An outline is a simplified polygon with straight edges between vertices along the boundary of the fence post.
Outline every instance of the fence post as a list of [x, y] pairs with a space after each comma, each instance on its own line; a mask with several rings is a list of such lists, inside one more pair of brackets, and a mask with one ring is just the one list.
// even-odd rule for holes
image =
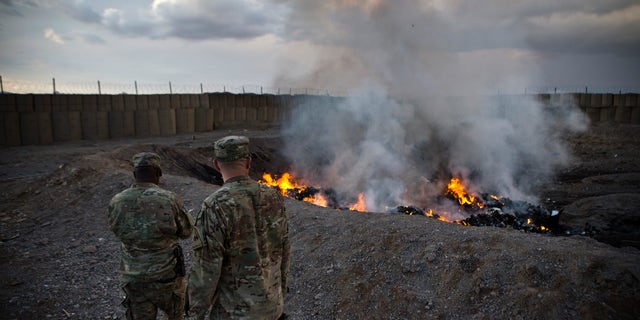
[[4, 93], [2, 80], [2, 76], [0, 76], [0, 93], [4, 94], [2, 93]]
[[245, 93], [245, 89], [243, 85], [242, 87], [242, 89], [243, 95]]
[[205, 93], [203, 91], [203, 85], [204, 84], [200, 83], [201, 94]]
[[98, 92], [100, 96], [101, 94], [101, 84], [99, 80], [97, 81], [98, 87]]
[[170, 94], [172, 94], [172, 86], [170, 81], [169, 84]]
[[135, 93], [137, 96], [138, 94], [138, 90], [137, 81], [134, 81]]
[[56, 92], [55, 79], [56, 78], [52, 78], [53, 89], [53, 93], [55, 96]]

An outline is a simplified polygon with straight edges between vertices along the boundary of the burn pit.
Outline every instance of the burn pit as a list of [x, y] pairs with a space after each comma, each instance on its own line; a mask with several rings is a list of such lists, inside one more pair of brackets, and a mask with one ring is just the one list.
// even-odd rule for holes
[[[560, 224], [561, 211], [548, 209], [541, 205], [533, 204], [526, 201], [516, 200], [485, 193], [478, 194], [467, 191], [462, 180], [455, 177], [448, 181], [437, 197], [428, 200], [429, 206], [422, 206], [410, 203], [400, 203], [390, 204], [383, 210], [372, 210], [376, 212], [384, 212], [392, 214], [402, 214], [436, 219], [465, 226], [487, 226], [512, 229], [551, 235], [579, 235], [596, 236], [597, 230], [588, 225], [580, 229], [566, 227]], [[355, 197], [348, 197], [332, 189], [305, 183], [290, 173], [291, 166], [279, 152], [280, 138], [257, 138], [252, 140], [253, 145], [251, 174], [254, 179], [274, 187], [284, 196], [323, 207], [346, 211], [367, 212], [364, 194], [360, 193]], [[212, 146], [193, 150], [189, 155], [167, 153], [166, 150], [153, 150], [162, 154], [178, 167], [189, 172], [194, 176], [204, 181], [218, 185], [222, 184], [221, 176], [206, 159], [213, 153]], [[184, 161], [185, 157], [191, 161]]]
[[[596, 230], [577, 230], [563, 226], [559, 223], [560, 212], [556, 210], [550, 210], [540, 205], [536, 205], [525, 201], [514, 200], [485, 193], [478, 195], [466, 192], [459, 178], [453, 177], [447, 185], [447, 189], [435, 200], [435, 208], [422, 208], [413, 204], [389, 206], [386, 213], [399, 213], [414, 216], [422, 216], [465, 226], [488, 226], [521, 230], [528, 232], [556, 235], [571, 235], [575, 234], [588, 235], [594, 234]], [[352, 203], [341, 201], [335, 190], [311, 186], [307, 186], [300, 182], [288, 171], [281, 174], [263, 173], [260, 182], [273, 187], [284, 196], [297, 200], [311, 203], [323, 207], [332, 208], [337, 210], [366, 211], [364, 196], [361, 192]], [[455, 216], [463, 216], [466, 218], [454, 220], [450, 218], [451, 214], [440, 210], [444, 202], [457, 204]]]

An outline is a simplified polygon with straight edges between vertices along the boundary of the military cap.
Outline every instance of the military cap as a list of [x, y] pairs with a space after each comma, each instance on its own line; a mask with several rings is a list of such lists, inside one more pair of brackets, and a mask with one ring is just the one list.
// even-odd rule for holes
[[143, 152], [137, 154], [133, 156], [132, 160], [134, 167], [134, 168], [143, 167], [152, 167], [161, 168], [160, 165], [160, 158], [157, 154], [149, 152]]
[[225, 162], [232, 161], [244, 158], [249, 157], [250, 154], [249, 149], [249, 139], [244, 136], [228, 136], [217, 140], [214, 144], [214, 157], [219, 161]]

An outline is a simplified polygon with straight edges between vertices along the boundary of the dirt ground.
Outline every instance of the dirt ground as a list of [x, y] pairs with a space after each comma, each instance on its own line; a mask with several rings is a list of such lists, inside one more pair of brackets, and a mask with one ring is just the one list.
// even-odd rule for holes
[[[293, 253], [290, 287], [286, 300], [286, 312], [294, 319], [640, 319], [640, 150], [640, 126], [622, 125], [593, 125], [586, 133], [566, 137], [577, 155], [573, 165], [559, 174], [557, 179], [540, 191], [541, 205], [561, 211], [560, 224], [578, 228], [590, 227], [594, 235], [553, 236], [495, 227], [467, 227], [421, 216], [383, 213], [360, 213], [321, 208], [307, 203], [287, 199]], [[181, 195], [187, 208], [197, 211], [202, 200], [217, 188], [215, 175], [206, 164], [211, 152], [211, 141], [230, 133], [248, 135], [252, 140], [255, 158], [253, 174], [257, 176], [264, 170], [276, 171], [287, 165], [277, 160], [278, 130], [263, 131], [221, 130], [203, 134], [162, 138], [73, 143], [0, 149], [0, 281], [0, 319], [123, 319], [122, 293], [117, 278], [119, 243], [106, 227], [106, 208], [111, 197], [132, 183], [130, 157], [139, 151], [155, 151], [165, 159], [162, 186]], [[191, 256], [190, 242], [184, 241], [188, 263]]]

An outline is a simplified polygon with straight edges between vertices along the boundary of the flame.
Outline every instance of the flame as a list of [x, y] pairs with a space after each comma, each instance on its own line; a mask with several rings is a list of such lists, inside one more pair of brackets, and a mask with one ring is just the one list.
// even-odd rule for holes
[[[359, 193], [357, 197], [357, 201], [351, 205], [343, 206], [337, 203], [335, 199], [331, 198], [333, 193], [325, 193], [323, 189], [312, 186], [308, 186], [294, 178], [289, 172], [284, 172], [278, 179], [278, 175], [272, 175], [268, 173], [264, 173], [260, 182], [273, 187], [278, 188], [279, 192], [284, 196], [311, 203], [318, 206], [325, 207], [329, 207], [330, 202], [333, 208], [338, 209], [348, 208], [352, 211], [367, 212], [364, 193]], [[441, 221], [451, 223], [456, 223], [465, 226], [475, 225], [473, 221], [466, 221], [465, 219], [457, 220], [455, 218], [468, 211], [477, 212], [476, 208], [483, 209], [486, 205], [481, 197], [467, 191], [467, 184], [459, 178], [453, 177], [448, 184], [445, 194], [451, 196], [456, 199], [460, 206], [457, 213], [447, 211], [452, 208], [441, 210], [444, 208], [424, 209], [411, 206], [405, 207], [413, 210], [401, 211], [409, 214], [413, 214], [417, 212], [422, 212], [427, 217], [435, 218]], [[526, 223], [528, 230], [533, 227], [542, 232], [551, 232], [550, 228], [543, 226], [537, 226], [531, 218], [527, 218]], [[490, 194], [490, 198], [502, 203], [502, 197]]]
[[296, 188], [300, 188], [300, 186], [292, 180], [292, 176], [286, 171], [281, 177], [277, 179], [277, 180], [268, 173], [264, 173], [262, 177], [265, 184], [271, 186], [276, 187], [280, 190], [281, 194], [286, 196], [288, 191]]
[[366, 206], [363, 193], [359, 193], [358, 195], [358, 199], [356, 203], [350, 206], [349, 207], [350, 210], [355, 211], [365, 212], [366, 210]]
[[478, 201], [475, 195], [470, 194], [465, 190], [465, 186], [459, 178], [453, 177], [450, 181], [447, 186], [447, 194], [451, 194], [462, 206], [466, 205], [471, 206], [475, 205], [480, 208], [484, 208], [484, 202]]
[[433, 213], [433, 209], [429, 209], [426, 213], [425, 211], [425, 216], [430, 217], [434, 217], [441, 221], [446, 222], [452, 222], [452, 221], [443, 217], [443, 215]]
[[[290, 197], [290, 191], [304, 191], [308, 189], [308, 187], [296, 181], [294, 177], [289, 173], [285, 172], [277, 179], [269, 173], [265, 173], [263, 174], [261, 182], [269, 186], [276, 187], [280, 192], [284, 196]], [[302, 201], [308, 202], [322, 207], [328, 207], [328, 200], [321, 192], [316, 194], [312, 195], [302, 198]]]
[[328, 201], [326, 197], [324, 195], [320, 194], [316, 194], [316, 195], [308, 197], [303, 198], [302, 200], [322, 207], [328, 207]]

